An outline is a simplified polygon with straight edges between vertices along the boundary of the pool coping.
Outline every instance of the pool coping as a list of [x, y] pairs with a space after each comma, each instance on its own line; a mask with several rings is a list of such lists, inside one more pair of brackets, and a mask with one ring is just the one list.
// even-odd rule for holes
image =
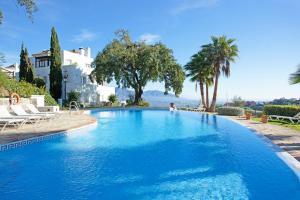
[[[83, 125], [84, 126], [77, 127], [62, 131], [54, 132], [49, 132], [49, 134], [42, 135], [38, 136], [34, 136], [29, 138], [23, 139], [17, 141], [0, 144], [0, 152], [22, 147], [26, 145], [27, 145], [40, 142], [57, 137], [61, 135], [71, 134], [73, 132], [77, 130], [86, 128], [92, 126], [96, 125], [98, 123], [96, 119], [95, 122]], [[117, 107], [115, 108], [96, 108], [83, 110], [83, 114], [85, 114], [90, 115], [92, 111], [109, 111], [128, 110], [168, 110], [168, 108], [162, 107], [150, 107], [146, 108], [142, 107]]]
[[300, 162], [286, 151], [276, 144], [270, 139], [263, 134], [263, 133], [252, 128], [232, 118], [225, 116], [215, 114], [215, 115], [229, 120], [242, 126], [246, 128], [252, 132], [258, 137], [261, 139], [273, 149], [278, 157], [293, 171], [300, 181]]
[[70, 134], [75, 131], [89, 127], [97, 125], [97, 121], [95, 121], [95, 122], [78, 127], [69, 129], [67, 130], [57, 132], [39, 136], [31, 137], [26, 139], [20, 140], [13, 142], [6, 143], [4, 144], [0, 144], [0, 152], [7, 151], [13, 149], [22, 147], [30, 144], [37, 143], [47, 140], [52, 139], [59, 136], [64, 135]]

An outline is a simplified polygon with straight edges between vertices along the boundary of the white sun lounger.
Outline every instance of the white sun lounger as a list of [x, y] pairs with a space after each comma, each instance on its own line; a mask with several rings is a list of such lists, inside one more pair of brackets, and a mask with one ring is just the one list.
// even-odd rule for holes
[[18, 116], [23, 117], [27, 117], [31, 120], [35, 120], [37, 121], [49, 119], [51, 117], [47, 117], [42, 115], [30, 114], [25, 111], [21, 105], [11, 105], [10, 107], [13, 112]]
[[25, 108], [29, 110], [32, 114], [37, 115], [45, 116], [51, 118], [55, 116], [55, 113], [53, 112], [41, 112], [32, 104], [27, 104], [23, 106], [25, 107]]
[[292, 123], [298, 123], [296, 124], [300, 123], [300, 111], [299, 113], [292, 117], [286, 116], [273, 115], [269, 115], [269, 119], [272, 120], [280, 120], [278, 121], [283, 120], [287, 120], [291, 122]]
[[0, 131], [2, 133], [5, 129], [7, 126], [12, 125], [16, 128], [18, 128], [25, 124], [26, 123], [26, 119], [12, 119], [4, 118], [0, 118], [0, 124], [2, 127]]
[[28, 122], [33, 124], [39, 121], [40, 121], [41, 117], [37, 116], [27, 116], [29, 115], [24, 116], [20, 115], [13, 115], [8, 111], [8, 107], [5, 105], [0, 105], [0, 116], [1, 118], [12, 119], [26, 119], [27, 121]]

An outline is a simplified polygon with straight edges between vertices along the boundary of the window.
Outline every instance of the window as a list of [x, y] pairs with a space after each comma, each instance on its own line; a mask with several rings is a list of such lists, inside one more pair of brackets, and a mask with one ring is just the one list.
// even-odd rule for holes
[[49, 67], [51, 62], [50, 63], [50, 58], [48, 57], [39, 57], [41, 58], [36, 58], [35, 61], [35, 66], [36, 68], [45, 67]]

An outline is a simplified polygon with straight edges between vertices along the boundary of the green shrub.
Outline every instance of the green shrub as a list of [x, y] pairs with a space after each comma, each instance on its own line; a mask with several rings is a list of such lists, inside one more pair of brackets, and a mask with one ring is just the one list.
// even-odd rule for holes
[[45, 81], [41, 78], [35, 78], [34, 81], [35, 86], [39, 88], [45, 87], [46, 86]]
[[56, 101], [52, 98], [50, 94], [44, 89], [46, 88], [39, 88], [29, 83], [23, 81], [19, 82], [13, 79], [11, 79], [4, 73], [0, 71], [0, 86], [2, 87], [9, 92], [12, 93], [14, 92], [20, 95], [20, 97], [27, 98], [28, 98], [32, 95], [45, 95], [45, 104], [49, 106], [57, 105]]
[[140, 100], [136, 105], [133, 100], [129, 99], [130, 100], [126, 100], [126, 106], [130, 106], [128, 107], [132, 106], [143, 107], [148, 107], [151, 105], [149, 103], [143, 100]]
[[244, 112], [247, 113], [251, 113], [253, 116], [255, 113], [255, 111], [253, 109], [246, 107], [244, 107]]
[[109, 94], [108, 101], [112, 104], [119, 102], [118, 101], [118, 99], [116, 95], [112, 94], [110, 96]]
[[274, 115], [287, 116], [291, 116], [291, 117], [296, 115], [296, 114], [300, 112], [300, 106], [294, 105], [265, 105], [263, 110], [264, 114], [269, 115]]
[[139, 101], [137, 106], [144, 107], [149, 107], [150, 104], [147, 102], [143, 100], [141, 100]]
[[133, 104], [134, 100], [134, 96], [132, 95], [127, 96], [130, 98], [128, 99], [126, 99], [126, 104], [129, 105]]
[[80, 92], [72, 91], [68, 93], [68, 102], [67, 100], [68, 105], [71, 101], [73, 101], [77, 102], [78, 106], [80, 103], [80, 94], [81, 96]]
[[254, 116], [257, 117], [262, 117], [263, 113], [263, 111], [257, 111], [257, 109], [254, 113]]
[[221, 107], [217, 109], [218, 114], [220, 115], [235, 116], [239, 116], [244, 115], [244, 110], [243, 108], [235, 107]]

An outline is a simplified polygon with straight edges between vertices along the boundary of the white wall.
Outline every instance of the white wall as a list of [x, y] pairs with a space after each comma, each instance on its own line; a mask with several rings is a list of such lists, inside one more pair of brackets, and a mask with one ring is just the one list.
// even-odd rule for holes
[[100, 100], [101, 102], [105, 101], [106, 102], [108, 101], [108, 97], [113, 94], [115, 94], [115, 87], [103, 86], [99, 85], [97, 88], [97, 91], [100, 95]]
[[[108, 96], [115, 93], [115, 87], [103, 86], [99, 85], [96, 83], [92, 83], [89, 78], [89, 74], [93, 71], [91, 64], [93, 62], [93, 58], [91, 58], [91, 52], [90, 48], [80, 48], [78, 53], [70, 51], [64, 50], [61, 52], [62, 64], [62, 72], [64, 76], [64, 73], [68, 74], [66, 85], [63, 80], [62, 87], [62, 98], [65, 98], [69, 92], [73, 91], [77, 91], [81, 93], [81, 101], [85, 103], [92, 104], [96, 104], [103, 101], [108, 101]], [[39, 77], [44, 79], [46, 83], [46, 87], [49, 91], [49, 82], [50, 66], [46, 66], [48, 67], [35, 68], [36, 75]], [[31, 58], [34, 65], [35, 63], [34, 58]], [[66, 87], [66, 95], [65, 92], [65, 85]]]

